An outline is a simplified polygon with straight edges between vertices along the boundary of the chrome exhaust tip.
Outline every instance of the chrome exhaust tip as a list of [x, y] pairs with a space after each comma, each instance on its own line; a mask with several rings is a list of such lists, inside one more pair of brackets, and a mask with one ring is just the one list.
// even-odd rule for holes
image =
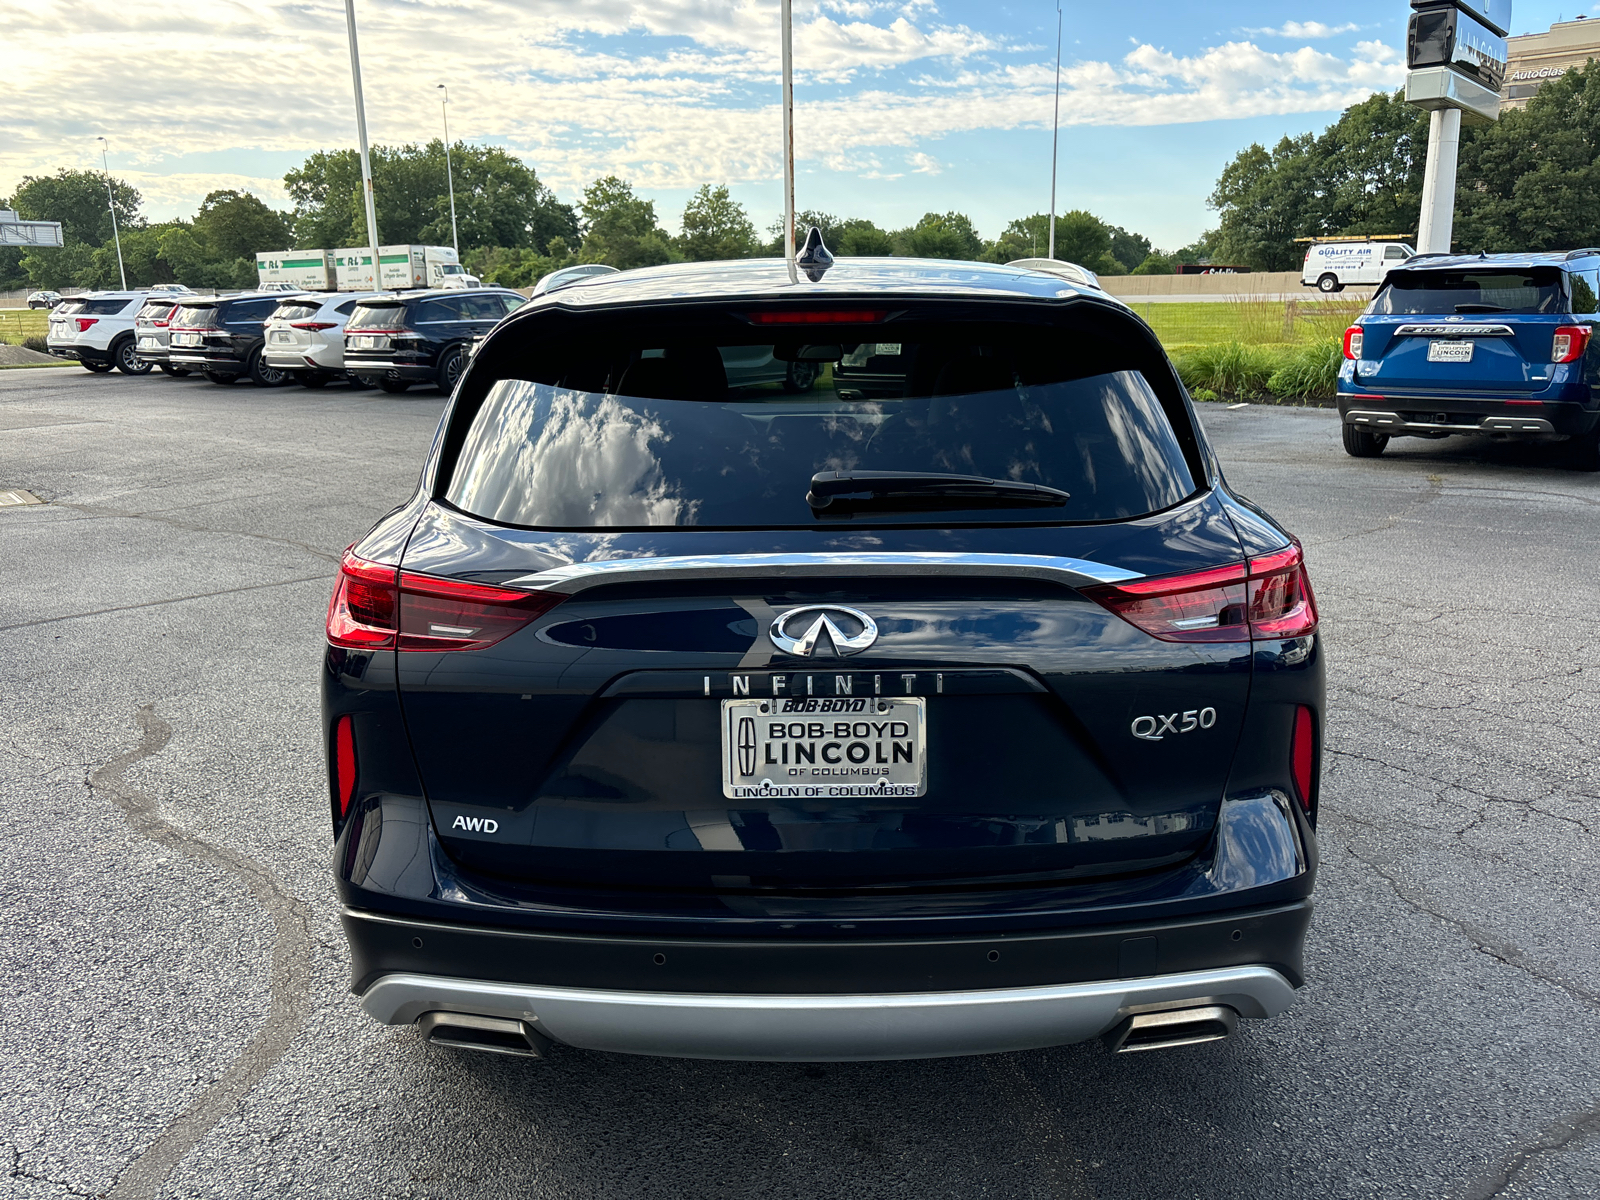
[[545, 1057], [551, 1045], [550, 1039], [524, 1021], [467, 1014], [432, 1011], [421, 1016], [416, 1022], [427, 1043], [457, 1049], [466, 1049], [513, 1056], [540, 1058]]
[[1102, 1040], [1113, 1053], [1130, 1053], [1196, 1044], [1224, 1039], [1234, 1033], [1237, 1027], [1238, 1015], [1234, 1009], [1224, 1006], [1206, 1006], [1136, 1014], [1124, 1020], [1103, 1036]]

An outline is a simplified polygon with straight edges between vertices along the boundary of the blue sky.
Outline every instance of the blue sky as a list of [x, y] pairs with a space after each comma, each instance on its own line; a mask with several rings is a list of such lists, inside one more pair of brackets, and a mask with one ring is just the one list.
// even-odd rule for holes
[[[778, 213], [777, 0], [358, 0], [370, 132], [376, 142], [424, 141], [440, 132], [437, 82], [450, 83], [453, 135], [504, 146], [523, 157], [568, 201], [603, 173], [630, 178], [674, 229], [687, 196], [699, 182], [727, 183], [764, 228]], [[143, 189], [151, 218], [189, 214], [213, 187], [243, 187], [286, 207], [280, 177], [310, 151], [354, 143], [342, 0], [126, 0], [86, 23], [72, 0], [0, 0], [0, 79], [9, 119], [0, 133], [0, 196], [24, 175], [98, 163], [96, 133], [112, 139], [111, 168]], [[1244, 145], [1326, 126], [1344, 105], [1401, 80], [1405, 2], [1191, 4], [1138, 0], [1118, 5], [1064, 2], [1059, 207], [1084, 207], [1169, 249], [1192, 240], [1215, 220], [1204, 202], [1221, 167]], [[979, 0], [796, 0], [799, 205], [899, 227], [930, 211], [963, 210], [991, 237], [1012, 218], [1048, 208], [1055, 2], [984, 3]], [[1535, 31], [1581, 10], [1519, 0], [1515, 33]], [[73, 62], [72, 88], [62, 89], [61, 62]]]

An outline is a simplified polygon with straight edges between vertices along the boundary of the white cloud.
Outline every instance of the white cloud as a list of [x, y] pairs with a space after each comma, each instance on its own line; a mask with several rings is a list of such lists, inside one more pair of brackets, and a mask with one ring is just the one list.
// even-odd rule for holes
[[[568, 200], [598, 175], [615, 173], [648, 190], [775, 180], [779, 171], [776, 4], [769, 0], [364, 0], [359, 12], [369, 128], [375, 142], [425, 141], [439, 133], [438, 82], [450, 82], [452, 135], [499, 144], [525, 157]], [[233, 185], [285, 205], [282, 186], [256, 172], [163, 174], [162, 160], [209, 151], [293, 155], [354, 143], [343, 5], [337, 0], [126, 0], [85, 23], [72, 0], [0, 0], [0, 69], [13, 119], [0, 146], [0, 196], [23, 175], [96, 164], [94, 134], [107, 133], [117, 154], [140, 148], [128, 176], [144, 191], [153, 215], [192, 211], [206, 191]], [[978, 131], [1049, 128], [1054, 75], [1053, 50], [1015, 45], [944, 18], [924, 0], [803, 0], [796, 4], [796, 51], [800, 88], [796, 140], [803, 165], [885, 180], [949, 169], [931, 152], [942, 137]], [[1139, 43], [1117, 61], [1081, 61], [1064, 65], [1061, 114], [1064, 125], [1156, 125], [1335, 110], [1404, 78], [1400, 54], [1380, 41], [1361, 42], [1345, 56], [1308, 47], [1276, 53], [1245, 39], [1183, 53]], [[72, 62], [71, 87], [62, 87], [59, 63]]]
[[1359, 30], [1360, 26], [1354, 23], [1349, 23], [1333, 26], [1318, 21], [1300, 22], [1292, 20], [1277, 28], [1257, 28], [1244, 30], [1254, 35], [1301, 39], [1323, 39]]

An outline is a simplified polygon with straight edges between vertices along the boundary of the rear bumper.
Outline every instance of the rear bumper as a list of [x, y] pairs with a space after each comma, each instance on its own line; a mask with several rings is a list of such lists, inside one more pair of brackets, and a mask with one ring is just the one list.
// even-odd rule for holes
[[1221, 1004], [1246, 1017], [1269, 1017], [1287, 1008], [1302, 980], [1302, 953], [1312, 902], [1305, 901], [1169, 921], [972, 938], [772, 940], [605, 937], [454, 925], [345, 908], [342, 919], [352, 952], [354, 987], [367, 1013], [385, 1024], [408, 1024], [430, 1010], [526, 1020], [530, 1011], [548, 1037], [585, 1048], [686, 1057], [819, 1060], [928, 1057], [996, 1052], [1072, 1042], [1094, 1037], [1141, 1009]]
[[109, 363], [113, 361], [109, 350], [83, 346], [47, 344], [48, 353], [56, 357], [73, 361], [103, 363]]
[[1392, 436], [1487, 435], [1491, 436], [1580, 435], [1593, 430], [1600, 421], [1600, 411], [1573, 400], [1536, 401], [1483, 398], [1371, 396], [1340, 394], [1337, 401], [1344, 423]]
[[352, 373], [376, 378], [398, 379], [412, 381], [433, 381], [437, 373], [436, 362], [421, 360], [398, 360], [382, 358], [367, 358], [357, 355], [345, 354], [345, 368]]
[[269, 366], [280, 370], [295, 371], [342, 372], [344, 368], [342, 350], [336, 347], [324, 346], [312, 346], [274, 347], [269, 344], [262, 352], [263, 361]]
[[927, 1058], [1004, 1052], [1068, 1044], [1097, 1037], [1135, 1013], [1210, 1005], [1224, 1006], [1247, 1018], [1275, 1017], [1294, 1003], [1295, 991], [1287, 979], [1269, 967], [1255, 966], [1092, 983], [947, 992], [825, 995], [695, 994], [542, 987], [416, 975], [387, 975], [363, 995], [362, 1009], [384, 1024], [409, 1024], [430, 1010], [522, 1020], [554, 1040], [585, 1049], [675, 1057], [768, 1061], [850, 1061]]

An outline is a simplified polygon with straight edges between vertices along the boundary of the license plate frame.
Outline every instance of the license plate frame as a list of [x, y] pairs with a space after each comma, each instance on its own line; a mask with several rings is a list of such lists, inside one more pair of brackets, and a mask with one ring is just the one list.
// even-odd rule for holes
[[202, 335], [195, 333], [172, 333], [169, 337], [169, 347], [198, 347], [202, 345]]
[[[915, 799], [927, 795], [927, 700], [923, 697], [844, 697], [825, 698], [789, 697], [721, 700], [720, 752], [723, 793], [726, 799], [783, 799], [803, 801], [822, 799]], [[783, 736], [772, 736], [779, 724], [785, 727]]]
[[1473, 359], [1474, 341], [1462, 339], [1432, 339], [1428, 344], [1427, 361], [1431, 363], [1470, 363]]
[[159, 349], [159, 339], [153, 336], [141, 336], [138, 340], [136, 349], [141, 350], [155, 350]]
[[293, 332], [285, 330], [273, 330], [271, 336], [271, 341], [276, 344], [292, 344], [295, 340]]

